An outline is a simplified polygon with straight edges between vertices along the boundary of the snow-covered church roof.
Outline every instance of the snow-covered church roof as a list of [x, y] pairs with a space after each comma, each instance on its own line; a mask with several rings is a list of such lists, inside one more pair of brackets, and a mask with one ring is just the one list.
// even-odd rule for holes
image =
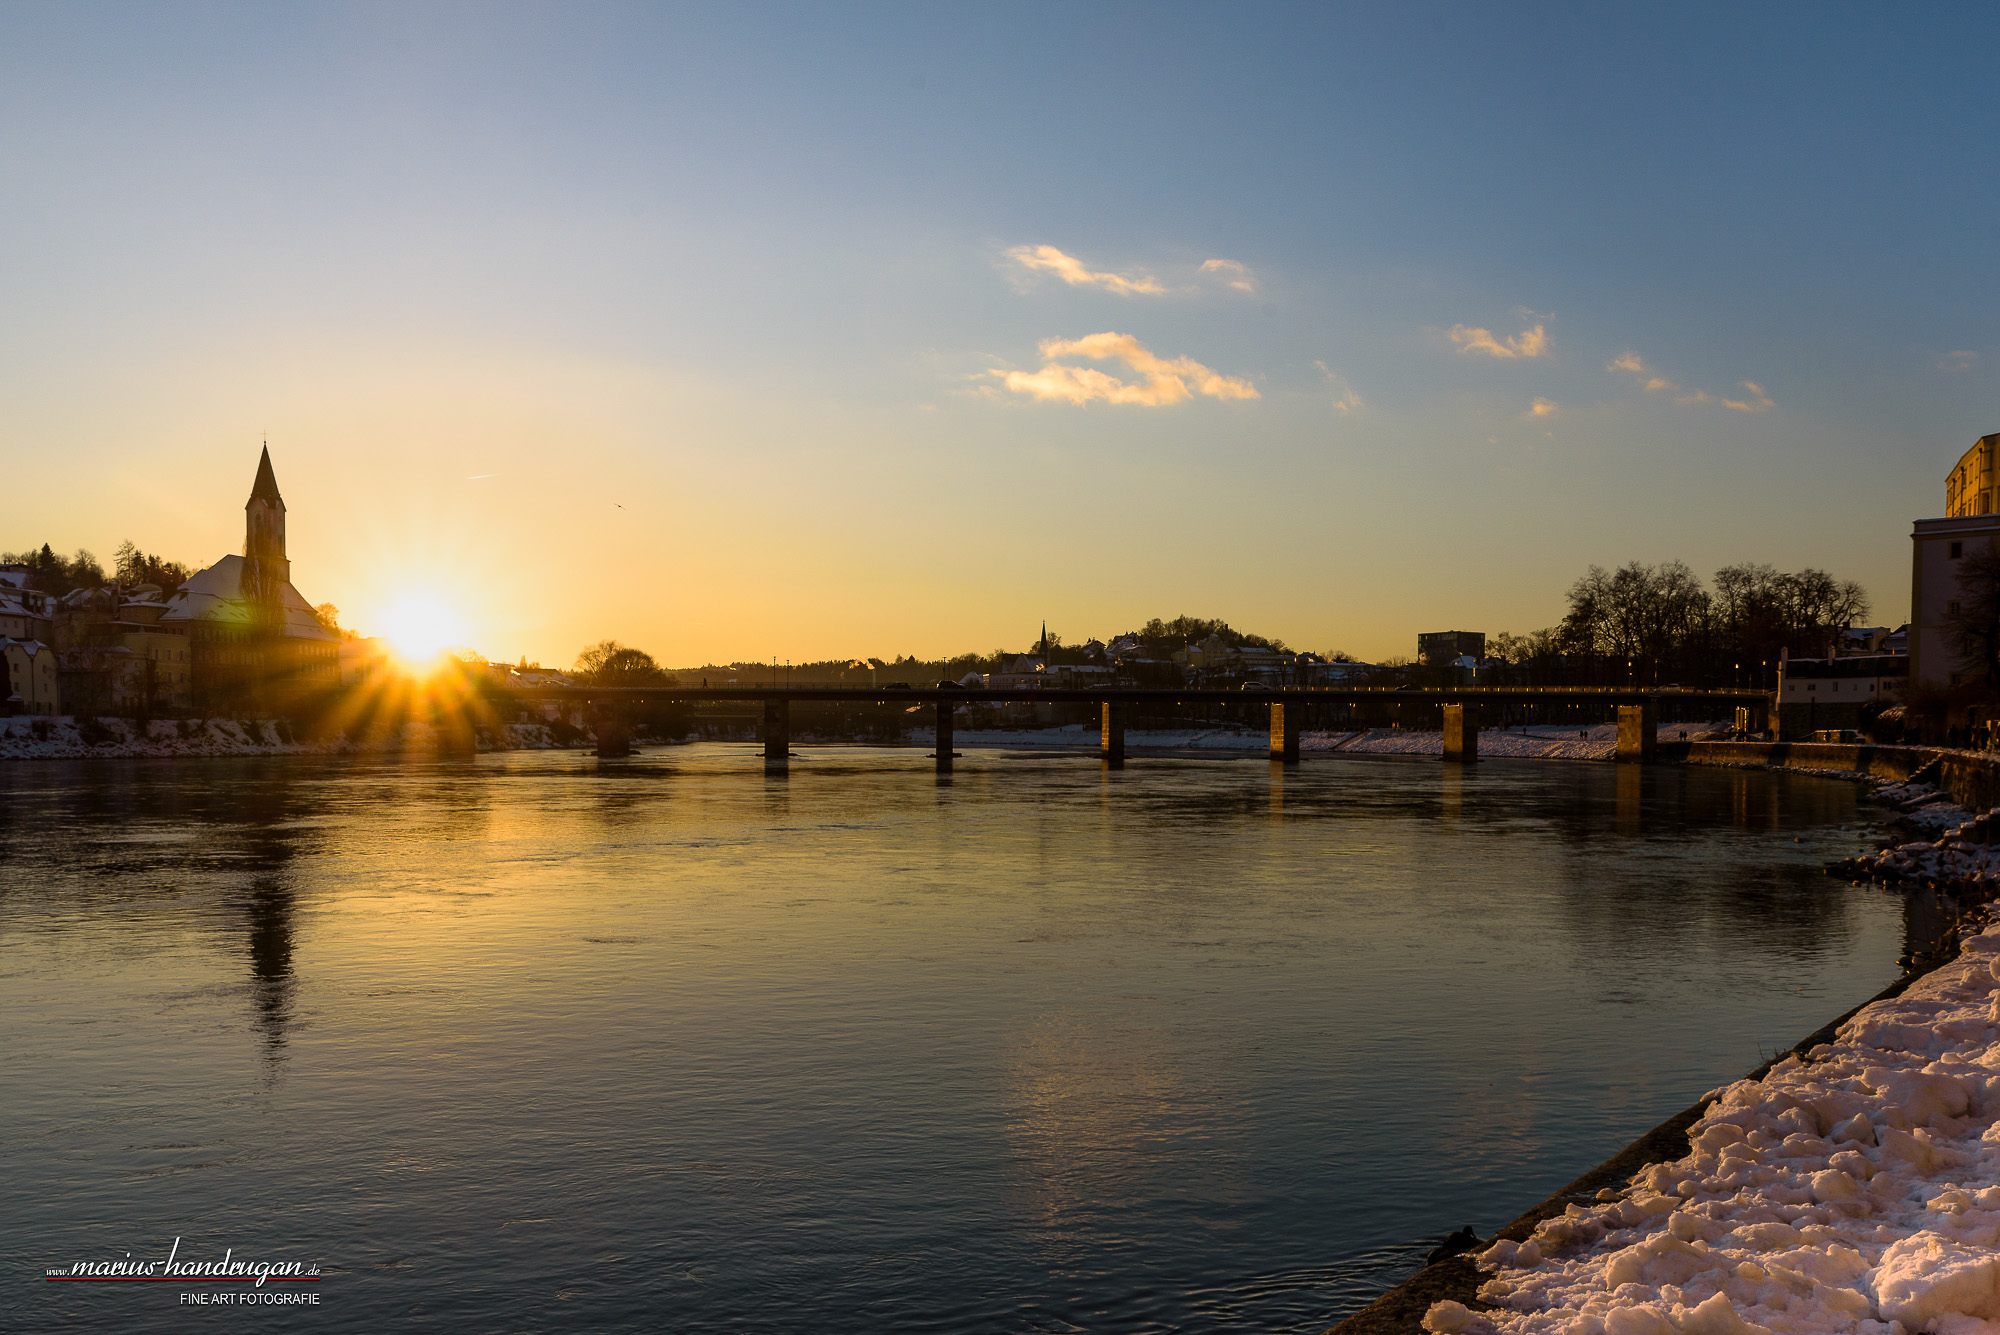
[[[169, 599], [167, 611], [160, 616], [161, 623], [208, 621], [248, 626], [254, 621], [251, 601], [243, 596], [242, 585], [245, 558], [232, 554], [190, 577]], [[283, 613], [283, 633], [286, 637], [327, 640], [339, 638], [321, 625], [306, 601], [288, 581], [283, 587], [280, 596]]]

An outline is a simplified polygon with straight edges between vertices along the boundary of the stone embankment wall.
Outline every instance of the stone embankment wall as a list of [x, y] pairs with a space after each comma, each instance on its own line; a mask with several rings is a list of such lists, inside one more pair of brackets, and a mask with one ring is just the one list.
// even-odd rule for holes
[[1918, 775], [1935, 784], [1961, 806], [1977, 813], [2000, 805], [2000, 754], [1945, 750], [1940, 748], [1819, 743], [1692, 742], [1681, 745], [1661, 744], [1659, 758], [1712, 765], [1752, 765], [1865, 774], [1879, 778], [1901, 781]]

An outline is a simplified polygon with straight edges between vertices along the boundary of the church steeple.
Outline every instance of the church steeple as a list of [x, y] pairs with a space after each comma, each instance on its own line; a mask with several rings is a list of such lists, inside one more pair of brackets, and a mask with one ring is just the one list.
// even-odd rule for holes
[[286, 550], [285, 511], [266, 444], [263, 450], [252, 490], [246, 505], [246, 531], [242, 588], [244, 596], [276, 619], [281, 619], [281, 593], [291, 578]]
[[280, 496], [266, 443], [263, 449], [250, 498], [252, 502], [260, 500], [275, 504], [281, 511], [284, 507]]

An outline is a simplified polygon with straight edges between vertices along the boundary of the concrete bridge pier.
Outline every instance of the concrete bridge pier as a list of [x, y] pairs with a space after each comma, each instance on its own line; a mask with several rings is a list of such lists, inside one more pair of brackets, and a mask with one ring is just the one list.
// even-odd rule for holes
[[630, 730], [622, 713], [615, 704], [595, 704], [592, 711], [592, 729], [596, 738], [595, 755], [600, 758], [623, 758], [631, 755]]
[[1618, 727], [1616, 761], [1624, 763], [1652, 763], [1655, 757], [1657, 734], [1657, 703], [1651, 698], [1641, 704], [1621, 705], [1617, 709]]
[[1274, 701], [1270, 706], [1269, 757], [1286, 765], [1300, 764], [1300, 727], [1304, 709], [1304, 705], [1289, 705]]
[[763, 745], [763, 757], [767, 763], [787, 761], [789, 754], [789, 700], [780, 698], [764, 700], [760, 739]]
[[1126, 757], [1125, 738], [1128, 705], [1124, 703], [1107, 701], [1100, 705], [1100, 757], [1109, 768], [1123, 769]]
[[1470, 763], [1478, 760], [1478, 737], [1479, 721], [1477, 708], [1464, 704], [1445, 704], [1441, 706], [1443, 746], [1443, 759], [1447, 762]]
[[940, 774], [952, 771], [954, 742], [953, 731], [953, 717], [955, 702], [949, 698], [941, 698], [936, 702], [935, 747], [935, 768]]

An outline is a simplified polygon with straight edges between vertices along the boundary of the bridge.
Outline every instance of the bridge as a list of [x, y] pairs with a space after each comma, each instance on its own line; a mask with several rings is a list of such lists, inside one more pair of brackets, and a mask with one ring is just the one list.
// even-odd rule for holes
[[1124, 767], [1126, 724], [1136, 706], [1219, 703], [1267, 709], [1270, 759], [1288, 765], [1300, 762], [1300, 731], [1307, 711], [1331, 705], [1438, 706], [1442, 715], [1445, 761], [1475, 761], [1481, 715], [1512, 705], [1587, 705], [1615, 708], [1618, 725], [1617, 760], [1644, 763], [1653, 759], [1660, 704], [1668, 702], [1698, 704], [1712, 710], [1729, 709], [1744, 732], [1761, 731], [1772, 700], [1768, 693], [1751, 690], [1646, 690], [1622, 688], [1338, 688], [1292, 687], [1244, 690], [1116, 687], [978, 689], [942, 684], [932, 687], [890, 686], [557, 687], [500, 689], [494, 694], [503, 699], [570, 702], [592, 710], [600, 757], [630, 755], [629, 730], [617, 705], [746, 702], [761, 705], [760, 743], [766, 764], [782, 764], [790, 753], [790, 704], [846, 702], [931, 706], [935, 721], [937, 771], [952, 770], [955, 710], [967, 704], [1015, 703], [1096, 705], [1099, 718], [1099, 757], [1110, 768]]

